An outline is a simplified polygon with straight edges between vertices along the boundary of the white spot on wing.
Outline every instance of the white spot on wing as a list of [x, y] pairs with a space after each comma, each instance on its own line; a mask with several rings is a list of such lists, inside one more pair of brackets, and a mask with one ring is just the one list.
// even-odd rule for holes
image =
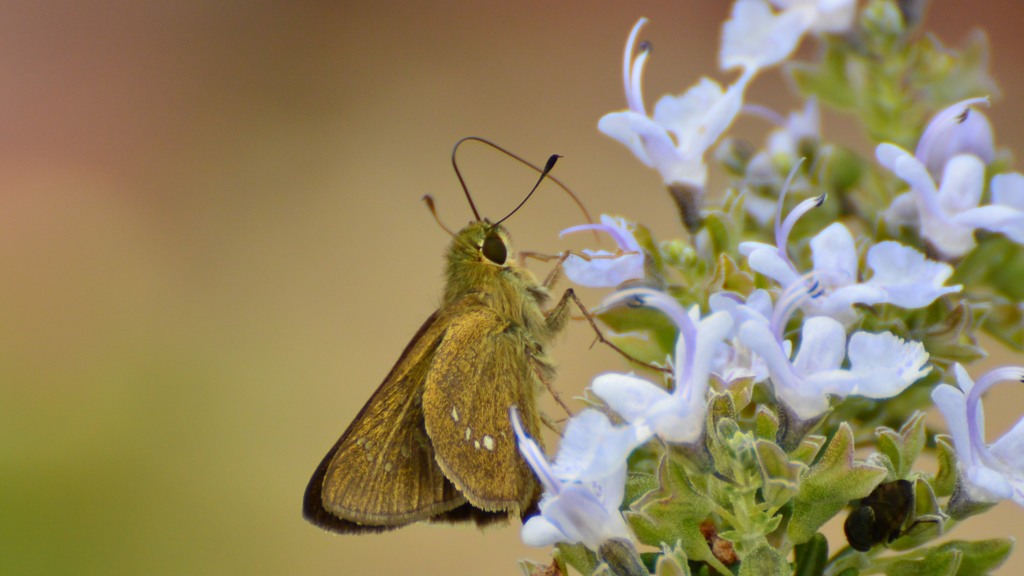
[[471, 431], [470, 427], [467, 427], [465, 431], [465, 438], [467, 441], [470, 440], [471, 436]]
[[490, 436], [486, 434], [483, 438], [483, 444], [486, 449], [493, 452], [495, 446], [494, 439]]
[[480, 447], [480, 442], [478, 441], [474, 441], [474, 447], [477, 449], [481, 448]]
[[457, 422], [459, 421], [459, 416], [457, 410], [457, 409], [454, 405], [451, 412], [451, 415], [454, 421]]

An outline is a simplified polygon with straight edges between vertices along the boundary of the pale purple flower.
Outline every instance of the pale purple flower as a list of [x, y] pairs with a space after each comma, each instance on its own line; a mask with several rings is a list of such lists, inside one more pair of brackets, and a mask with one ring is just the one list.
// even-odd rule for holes
[[992, 179], [992, 204], [979, 206], [984, 188], [985, 166], [983, 161], [973, 154], [958, 154], [946, 163], [940, 186], [936, 185], [924, 164], [909, 152], [893, 144], [883, 143], [876, 148], [876, 156], [880, 163], [908, 183], [912, 190], [896, 198], [886, 213], [887, 220], [893, 224], [918, 224], [923, 237], [945, 258], [955, 258], [965, 255], [975, 247], [974, 231], [979, 228], [1003, 234], [1015, 242], [1024, 244], [1024, 180], [1019, 173], [998, 175]]
[[1024, 419], [1020, 420], [1013, 428], [991, 445], [985, 443], [984, 413], [981, 398], [986, 391], [1000, 381], [1024, 381], [1024, 367], [1005, 367], [988, 372], [975, 384], [961, 364], [955, 364], [954, 370], [959, 388], [944, 384], [937, 386], [932, 393], [932, 398], [946, 420], [958, 457], [959, 479], [969, 498], [976, 502], [995, 502], [1010, 498], [1024, 507], [1024, 460], [1021, 456], [1024, 452]]
[[509, 413], [521, 453], [544, 487], [544, 494], [539, 504], [540, 514], [527, 519], [520, 534], [525, 544], [532, 546], [546, 546], [558, 543], [581, 543], [596, 551], [604, 541], [614, 538], [632, 540], [632, 536], [619, 510], [624, 495], [626, 475], [626, 458], [636, 445], [635, 436], [630, 428], [615, 428], [602, 413], [592, 410], [583, 410], [569, 421], [554, 465], [549, 463], [543, 451], [523, 430], [517, 411], [513, 406]]
[[935, 115], [930, 121], [921, 137], [915, 150], [915, 157], [925, 165], [933, 178], [939, 178], [949, 160], [960, 154], [974, 154], [987, 165], [994, 159], [995, 151], [992, 129], [988, 119], [979, 111], [972, 109], [973, 105], [983, 104], [988, 105], [988, 97], [981, 97], [964, 100], [946, 108]]
[[847, 31], [852, 27], [856, 11], [856, 0], [771, 0], [776, 7], [787, 12], [802, 12], [809, 23], [810, 30], [816, 34], [827, 33], [842, 33]]
[[[759, 105], [744, 105], [743, 113], [761, 118], [773, 124], [775, 128], [769, 133], [765, 149], [756, 153], [748, 162], [746, 170], [746, 181], [752, 187], [778, 187], [781, 182], [776, 167], [778, 163], [789, 164], [799, 163], [802, 143], [806, 141], [819, 141], [821, 137], [821, 123], [819, 109], [815, 97], [810, 97], [802, 110], [793, 111], [787, 117], [767, 107]], [[776, 215], [778, 201], [756, 194], [745, 194], [744, 207], [748, 214], [756, 220], [760, 226], [765, 226]]]
[[796, 159], [799, 154], [799, 146], [802, 141], [809, 140], [819, 140], [821, 136], [821, 123], [819, 109], [816, 98], [812, 97], [806, 101], [803, 110], [791, 112], [789, 116], [779, 122], [778, 127], [769, 134], [767, 146], [768, 152], [773, 155], [784, 155], [788, 158]]
[[[819, 417], [829, 409], [829, 396], [845, 397], [855, 395], [878, 399], [896, 396], [931, 370], [926, 365], [929, 356], [920, 343], [905, 341], [888, 332], [877, 334], [860, 331], [853, 334], [848, 341], [845, 326], [831, 317], [817, 316], [806, 319], [801, 329], [800, 346], [793, 359], [783, 338], [783, 330], [792, 314], [809, 295], [802, 283], [795, 283], [780, 297], [769, 322], [748, 319], [739, 329], [739, 339], [766, 362], [776, 397], [800, 419], [806, 421]], [[848, 356], [850, 366], [847, 370], [840, 367]]]
[[724, 23], [722, 45], [720, 53], [720, 64], [723, 71], [738, 68], [745, 70], [757, 70], [779, 63], [790, 56], [807, 30], [814, 15], [810, 10], [787, 10], [777, 15], [765, 0], [738, 0], [733, 6], [730, 19]]
[[670, 317], [680, 330], [675, 349], [674, 372], [675, 389], [670, 393], [664, 388], [632, 374], [605, 373], [595, 378], [592, 387], [593, 392], [635, 429], [641, 442], [655, 435], [668, 442], [691, 443], [698, 440], [704, 428], [704, 415], [706, 411], [706, 394], [711, 367], [717, 346], [729, 333], [732, 327], [732, 319], [727, 312], [718, 312], [703, 319], [697, 324], [675, 299], [664, 293], [646, 288], [635, 288], [615, 293], [601, 307], [608, 308], [623, 302], [657, 308]]
[[[858, 255], [853, 236], [843, 224], [836, 222], [819, 232], [810, 242], [814, 270], [809, 274], [816, 297], [804, 301], [805, 310], [810, 314], [830, 316], [848, 324], [857, 319], [852, 305], [859, 303], [872, 305], [887, 303], [910, 309], [924, 307], [945, 294], [959, 291], [961, 286], [943, 286], [954, 270], [948, 264], [929, 260], [916, 250], [893, 241], [884, 241], [868, 249], [866, 262], [873, 275], [866, 281], [860, 281]], [[825, 201], [823, 196], [803, 201], [781, 221], [781, 207], [790, 182], [788, 178], [779, 199], [775, 228], [776, 246], [753, 241], [740, 243], [739, 251], [746, 256], [752, 269], [773, 279], [786, 289], [799, 282], [805, 282], [804, 276], [789, 257], [787, 248], [789, 235], [799, 218]]]
[[576, 284], [591, 287], [615, 287], [627, 281], [644, 278], [644, 256], [642, 248], [633, 235], [632, 226], [623, 219], [602, 215], [600, 224], [588, 224], [571, 227], [561, 231], [560, 236], [586, 230], [595, 230], [607, 233], [618, 245], [615, 253], [602, 250], [594, 251], [587, 249], [582, 251], [589, 259], [572, 253], [563, 263], [563, 269], [567, 277]]
[[[712, 372], [727, 385], [739, 380], [750, 379], [755, 383], [762, 382], [769, 377], [768, 367], [763, 358], [751, 351], [738, 337], [738, 331], [733, 329], [726, 340], [718, 345], [712, 364]], [[767, 324], [772, 313], [771, 297], [766, 290], [756, 289], [744, 300], [740, 295], [729, 292], [719, 292], [709, 296], [709, 307], [712, 312], [727, 312], [733, 319], [733, 327], [737, 328], [750, 319]]]
[[623, 65], [623, 74], [628, 110], [609, 113], [599, 120], [598, 129], [628, 147], [641, 162], [658, 170], [667, 185], [690, 185], [702, 191], [706, 182], [708, 169], [703, 156], [733, 122], [742, 105], [744, 92], [757, 69], [747, 67], [738, 80], [726, 90], [713, 80], [704, 78], [680, 96], [663, 96], [655, 106], [653, 117], [649, 117], [644, 104], [642, 89], [642, 78], [644, 65], [650, 53], [648, 49], [642, 47], [634, 59], [633, 55], [636, 38], [647, 19], [641, 18], [632, 29], [627, 42]]

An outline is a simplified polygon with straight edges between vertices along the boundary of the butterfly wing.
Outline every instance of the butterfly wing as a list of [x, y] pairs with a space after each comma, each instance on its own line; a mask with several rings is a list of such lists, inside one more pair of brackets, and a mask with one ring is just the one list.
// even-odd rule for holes
[[434, 451], [424, 427], [421, 398], [426, 376], [437, 347], [444, 336], [450, 315], [440, 310], [426, 321], [409, 344], [388, 376], [362, 409], [353, 422], [324, 458], [312, 476], [304, 497], [303, 513], [307, 520], [325, 529], [343, 533], [380, 532], [445, 513], [462, 505], [467, 501], [448, 480], [436, 463]]
[[423, 396], [423, 411], [425, 426], [441, 470], [474, 507], [489, 512], [504, 512], [518, 515], [527, 510], [539, 495], [540, 488], [531, 470], [519, 454], [509, 416], [509, 407], [518, 406], [528, 433], [535, 438], [539, 438], [539, 416], [534, 402], [539, 380], [534, 372], [529, 350], [532, 344], [525, 335], [489, 308], [478, 306], [468, 309], [452, 319], [438, 346], [427, 375]]

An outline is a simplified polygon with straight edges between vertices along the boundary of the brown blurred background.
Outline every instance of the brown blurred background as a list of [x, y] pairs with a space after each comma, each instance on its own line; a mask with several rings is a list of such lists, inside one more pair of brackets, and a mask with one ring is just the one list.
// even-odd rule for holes
[[[602, 114], [625, 106], [619, 72], [625, 37], [638, 15], [652, 18], [644, 36], [656, 45], [646, 82], [648, 105], [661, 93], [684, 90], [703, 74], [717, 78], [716, 51], [728, 2], [680, 0], [656, 3], [447, 2], [415, 3], [76, 2], [5, 3], [0, 11], [0, 488], [0, 574], [514, 574], [516, 558], [546, 559], [548, 551], [520, 545], [517, 526], [487, 531], [421, 525], [374, 537], [338, 537], [321, 532], [300, 519], [300, 498], [311, 471], [390, 368], [410, 336], [438, 302], [445, 235], [418, 199], [434, 193], [443, 219], [456, 228], [471, 217], [448, 163], [451, 144], [461, 136], [479, 133], [539, 162], [555, 151], [565, 156], [556, 170], [596, 213], [614, 211], [646, 222], [665, 238], [680, 234], [674, 213], [654, 174], [594, 127]], [[978, 25], [990, 34], [994, 68], [1005, 92], [989, 111], [1001, 144], [1024, 148], [1022, 4], [1014, 0], [975, 2], [935, 0], [926, 26], [954, 45]], [[491, 152], [468, 148], [462, 164], [482, 213], [495, 217], [508, 212], [536, 177]], [[556, 232], [582, 219], [566, 197], [549, 186], [508, 223], [519, 248], [552, 252], [568, 246]], [[583, 389], [597, 369], [622, 366], [578, 324], [555, 350], [564, 365], [559, 385], [568, 395]], [[1011, 502], [953, 532], [961, 538], [1024, 533], [1022, 511]], [[748, 99], [787, 111], [793, 102], [779, 74], [769, 73], [755, 81]], [[1018, 391], [1006, 386], [990, 426], [1001, 432], [1024, 411]], [[826, 137], [863, 145], [862, 137], [834, 116], [826, 123]], [[738, 128], [759, 135], [765, 125], [745, 119]]]

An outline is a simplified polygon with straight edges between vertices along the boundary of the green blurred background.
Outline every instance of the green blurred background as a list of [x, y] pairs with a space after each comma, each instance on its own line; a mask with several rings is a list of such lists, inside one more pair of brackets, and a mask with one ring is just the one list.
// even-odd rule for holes
[[[482, 134], [540, 163], [555, 151], [565, 156], [556, 170], [594, 212], [613, 211], [649, 223], [662, 238], [680, 234], [659, 177], [594, 128], [602, 113], [625, 107], [619, 72], [625, 37], [638, 15], [652, 18], [644, 36], [656, 45], [647, 76], [648, 104], [665, 91], [679, 92], [703, 74], [717, 77], [716, 48], [729, 3], [692, 0], [656, 3], [466, 2], [429, 3], [5, 2], [0, 9], [0, 454], [0, 574], [514, 574], [517, 557], [545, 558], [548, 551], [521, 546], [516, 526], [486, 531], [419, 525], [381, 536], [339, 537], [321, 532], [300, 519], [300, 497], [315, 465], [382, 379], [415, 329], [438, 303], [445, 236], [418, 199], [434, 193], [443, 219], [455, 228], [470, 218], [448, 161], [450, 147], [461, 135]], [[958, 43], [977, 25], [988, 30], [1004, 95], [990, 110], [999, 143], [1024, 150], [1021, 31], [1024, 5], [1014, 0], [975, 2], [935, 0], [927, 25], [949, 43]], [[462, 163], [482, 213], [506, 214], [536, 178], [493, 153], [467, 148]], [[556, 232], [582, 219], [566, 197], [549, 186], [508, 224], [520, 248], [551, 252], [570, 246]], [[597, 369], [622, 366], [578, 324], [555, 350], [564, 367], [558, 384], [568, 396], [582, 389]], [[1022, 510], [1010, 502], [956, 530], [961, 538], [1024, 533]], [[753, 83], [749, 100], [787, 110], [793, 102], [784, 81], [771, 72]], [[1024, 410], [1020, 392], [1006, 386], [990, 419], [993, 432], [1007, 428]], [[825, 136], [864, 147], [864, 140], [841, 118], [828, 118]], [[744, 119], [737, 129], [757, 136], [766, 126]]]

